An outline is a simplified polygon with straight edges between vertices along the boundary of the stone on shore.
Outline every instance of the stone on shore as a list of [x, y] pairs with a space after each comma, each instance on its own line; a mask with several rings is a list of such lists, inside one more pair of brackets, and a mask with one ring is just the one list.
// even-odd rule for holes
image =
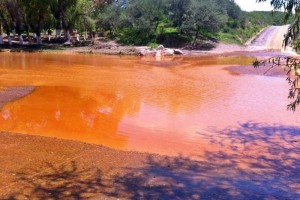
[[156, 49], [157, 50], [164, 50], [165, 49], [163, 45], [159, 45]]
[[183, 53], [183, 51], [178, 49], [175, 49], [173, 50], [175, 55], [182, 55]]
[[167, 48], [163, 50], [163, 55], [168, 56], [173, 56], [174, 54], [174, 50], [169, 48]]
[[136, 47], [136, 51], [137, 51], [139, 55], [144, 56], [155, 56], [159, 55], [163, 56], [167, 56], [182, 55], [183, 53], [184, 52], [178, 49], [166, 48], [162, 45], [160, 45], [155, 49], [151, 49], [151, 48], [146, 46], [140, 47]]

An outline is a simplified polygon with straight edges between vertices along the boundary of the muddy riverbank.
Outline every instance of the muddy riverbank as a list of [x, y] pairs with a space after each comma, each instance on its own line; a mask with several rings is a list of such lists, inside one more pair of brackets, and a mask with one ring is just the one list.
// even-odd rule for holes
[[[54, 52], [61, 53], [75, 53], [92, 54], [115, 55], [127, 55], [142, 56], [140, 55], [155, 56], [156, 54], [156, 49], [145, 46], [127, 46], [121, 45], [112, 41], [110, 42], [97, 42], [96, 44], [85, 46], [78, 46], [80, 47], [72, 46], [66, 46], [58, 44], [51, 44], [53, 45], [46, 44], [38, 46], [32, 45], [31, 46], [25, 45], [21, 46], [19, 45], [7, 46], [9, 45], [0, 46], [0, 51], [3, 52], [45, 52], [56, 53]], [[228, 52], [245, 51], [246, 47], [244, 46], [232, 44], [216, 43], [216, 47], [209, 51], [197, 50], [193, 50], [177, 49], [184, 55], [188, 55], [197, 56], [212, 54], [220, 54]], [[175, 56], [174, 49], [170, 48], [166, 48], [165, 56]]]
[[254, 37], [243, 45], [231, 44], [227, 44], [220, 42], [208, 42], [210, 48], [197, 49], [183, 48], [178, 49], [166, 48], [162, 49], [161, 47], [156, 48], [152, 48], [145, 46], [141, 47], [139, 46], [128, 46], [119, 44], [115, 41], [97, 40], [92, 43], [80, 42], [73, 45], [69, 44], [69, 45], [53, 43], [46, 43], [42, 45], [18, 45], [16, 41], [12, 46], [7, 45], [0, 45], [0, 51], [9, 52], [52, 52], [79, 53], [99, 54], [112, 55], [132, 55], [165, 56], [173, 56], [177, 54], [190, 55], [188, 56], [218, 55], [235, 52], [271, 51], [285, 51], [282, 47], [282, 42], [284, 38], [284, 34], [287, 32], [288, 26], [271, 26], [264, 29]]

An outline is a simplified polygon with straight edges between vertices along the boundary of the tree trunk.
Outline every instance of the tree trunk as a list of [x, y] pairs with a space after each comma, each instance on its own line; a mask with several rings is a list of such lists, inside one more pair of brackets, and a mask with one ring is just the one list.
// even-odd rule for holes
[[40, 45], [42, 44], [41, 33], [41, 29], [39, 27], [41, 26], [38, 26], [38, 28], [36, 32], [36, 34], [37, 44]]
[[9, 35], [7, 36], [8, 40], [8, 44], [11, 45], [12, 45], [12, 43], [11, 36]]
[[23, 45], [24, 42], [22, 34], [21, 34], [17, 37], [19, 37], [19, 44], [22, 45]]
[[193, 44], [193, 48], [195, 45], [199, 34], [199, 30], [197, 30], [195, 36], [194, 40], [192, 46]]
[[[3, 38], [2, 34], [3, 34], [2, 24], [0, 22], [0, 45], [3, 44]], [[1, 17], [0, 15], [0, 19], [1, 21]]]
[[21, 25], [19, 21], [17, 21], [15, 27], [15, 29], [14, 29], [16, 33], [18, 36], [19, 44], [22, 45], [23, 45], [24, 42], [22, 34]]
[[88, 37], [87, 33], [87, 31], [86, 29], [83, 36], [85, 42], [85, 39], [86, 41]]
[[37, 44], [40, 45], [42, 44], [42, 40], [40, 35], [38, 36], [37, 37]]
[[[56, 20], [56, 25], [55, 29], [56, 27], [55, 40], [57, 41], [61, 40], [62, 28], [62, 18], [60, 10], [57, 12], [56, 12], [54, 16]], [[59, 5], [60, 4], [63, 2], [59, 1]]]
[[68, 42], [70, 42], [71, 38], [70, 31], [69, 29], [65, 29], [64, 32], [64, 40]]
[[61, 29], [56, 29], [56, 33], [55, 38], [56, 40], [60, 40], [61, 38]]
[[28, 43], [30, 46], [32, 43], [31, 37], [29, 33], [29, 31], [27, 31], [26, 35], [27, 33]]
[[42, 18], [40, 14], [39, 20], [37, 25], [36, 34], [37, 38], [36, 36], [37, 41], [37, 45], [41, 45], [42, 44], [41, 31], [42, 27], [41, 29], [42, 25], [41, 27], [42, 22]]

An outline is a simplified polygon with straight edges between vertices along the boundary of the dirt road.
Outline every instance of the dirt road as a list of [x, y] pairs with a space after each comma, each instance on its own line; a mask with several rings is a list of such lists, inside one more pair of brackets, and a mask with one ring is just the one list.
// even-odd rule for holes
[[192, 55], [215, 54], [220, 54], [236, 52], [245, 52], [268, 51], [279, 51], [289, 53], [294, 53], [291, 48], [292, 47], [283, 48], [283, 42], [284, 36], [286, 33], [288, 29], [289, 25], [284, 25], [286, 26], [271, 26], [266, 28], [253, 39], [251, 39], [242, 46], [243, 45], [231, 44], [225, 44], [221, 42], [217, 44], [216, 48], [212, 50], [208, 51], [185, 51], [183, 52], [187, 55]]
[[283, 50], [283, 44], [284, 36], [286, 33], [288, 29], [289, 25], [284, 25], [286, 26], [271, 26], [267, 28], [255, 39], [253, 41], [247, 48], [247, 50], [253, 51], [262, 50]]

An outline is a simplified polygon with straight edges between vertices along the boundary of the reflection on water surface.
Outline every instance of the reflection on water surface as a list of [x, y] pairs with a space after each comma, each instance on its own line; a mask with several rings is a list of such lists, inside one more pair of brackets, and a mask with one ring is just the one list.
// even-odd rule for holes
[[252, 121], [260, 123], [279, 124], [294, 126], [299, 124], [300, 118], [296, 113], [287, 112], [285, 107], [288, 102], [286, 98], [288, 86], [283, 77], [245, 76], [235, 76], [222, 69], [226, 66], [233, 65], [250, 65], [254, 58], [244, 56], [234, 57], [184, 57], [166, 58], [161, 61], [157, 61], [151, 58], [102, 56], [98, 55], [56, 54], [16, 54], [2, 53], [0, 63], [0, 87], [15, 86], [37, 86], [36, 90], [28, 96], [3, 106], [0, 116], [0, 129], [5, 131], [55, 137], [105, 145], [111, 147], [119, 149], [143, 151], [166, 154], [204, 154], [206, 149], [217, 150], [222, 149], [222, 145], [212, 144], [207, 135], [218, 134], [218, 130]]

